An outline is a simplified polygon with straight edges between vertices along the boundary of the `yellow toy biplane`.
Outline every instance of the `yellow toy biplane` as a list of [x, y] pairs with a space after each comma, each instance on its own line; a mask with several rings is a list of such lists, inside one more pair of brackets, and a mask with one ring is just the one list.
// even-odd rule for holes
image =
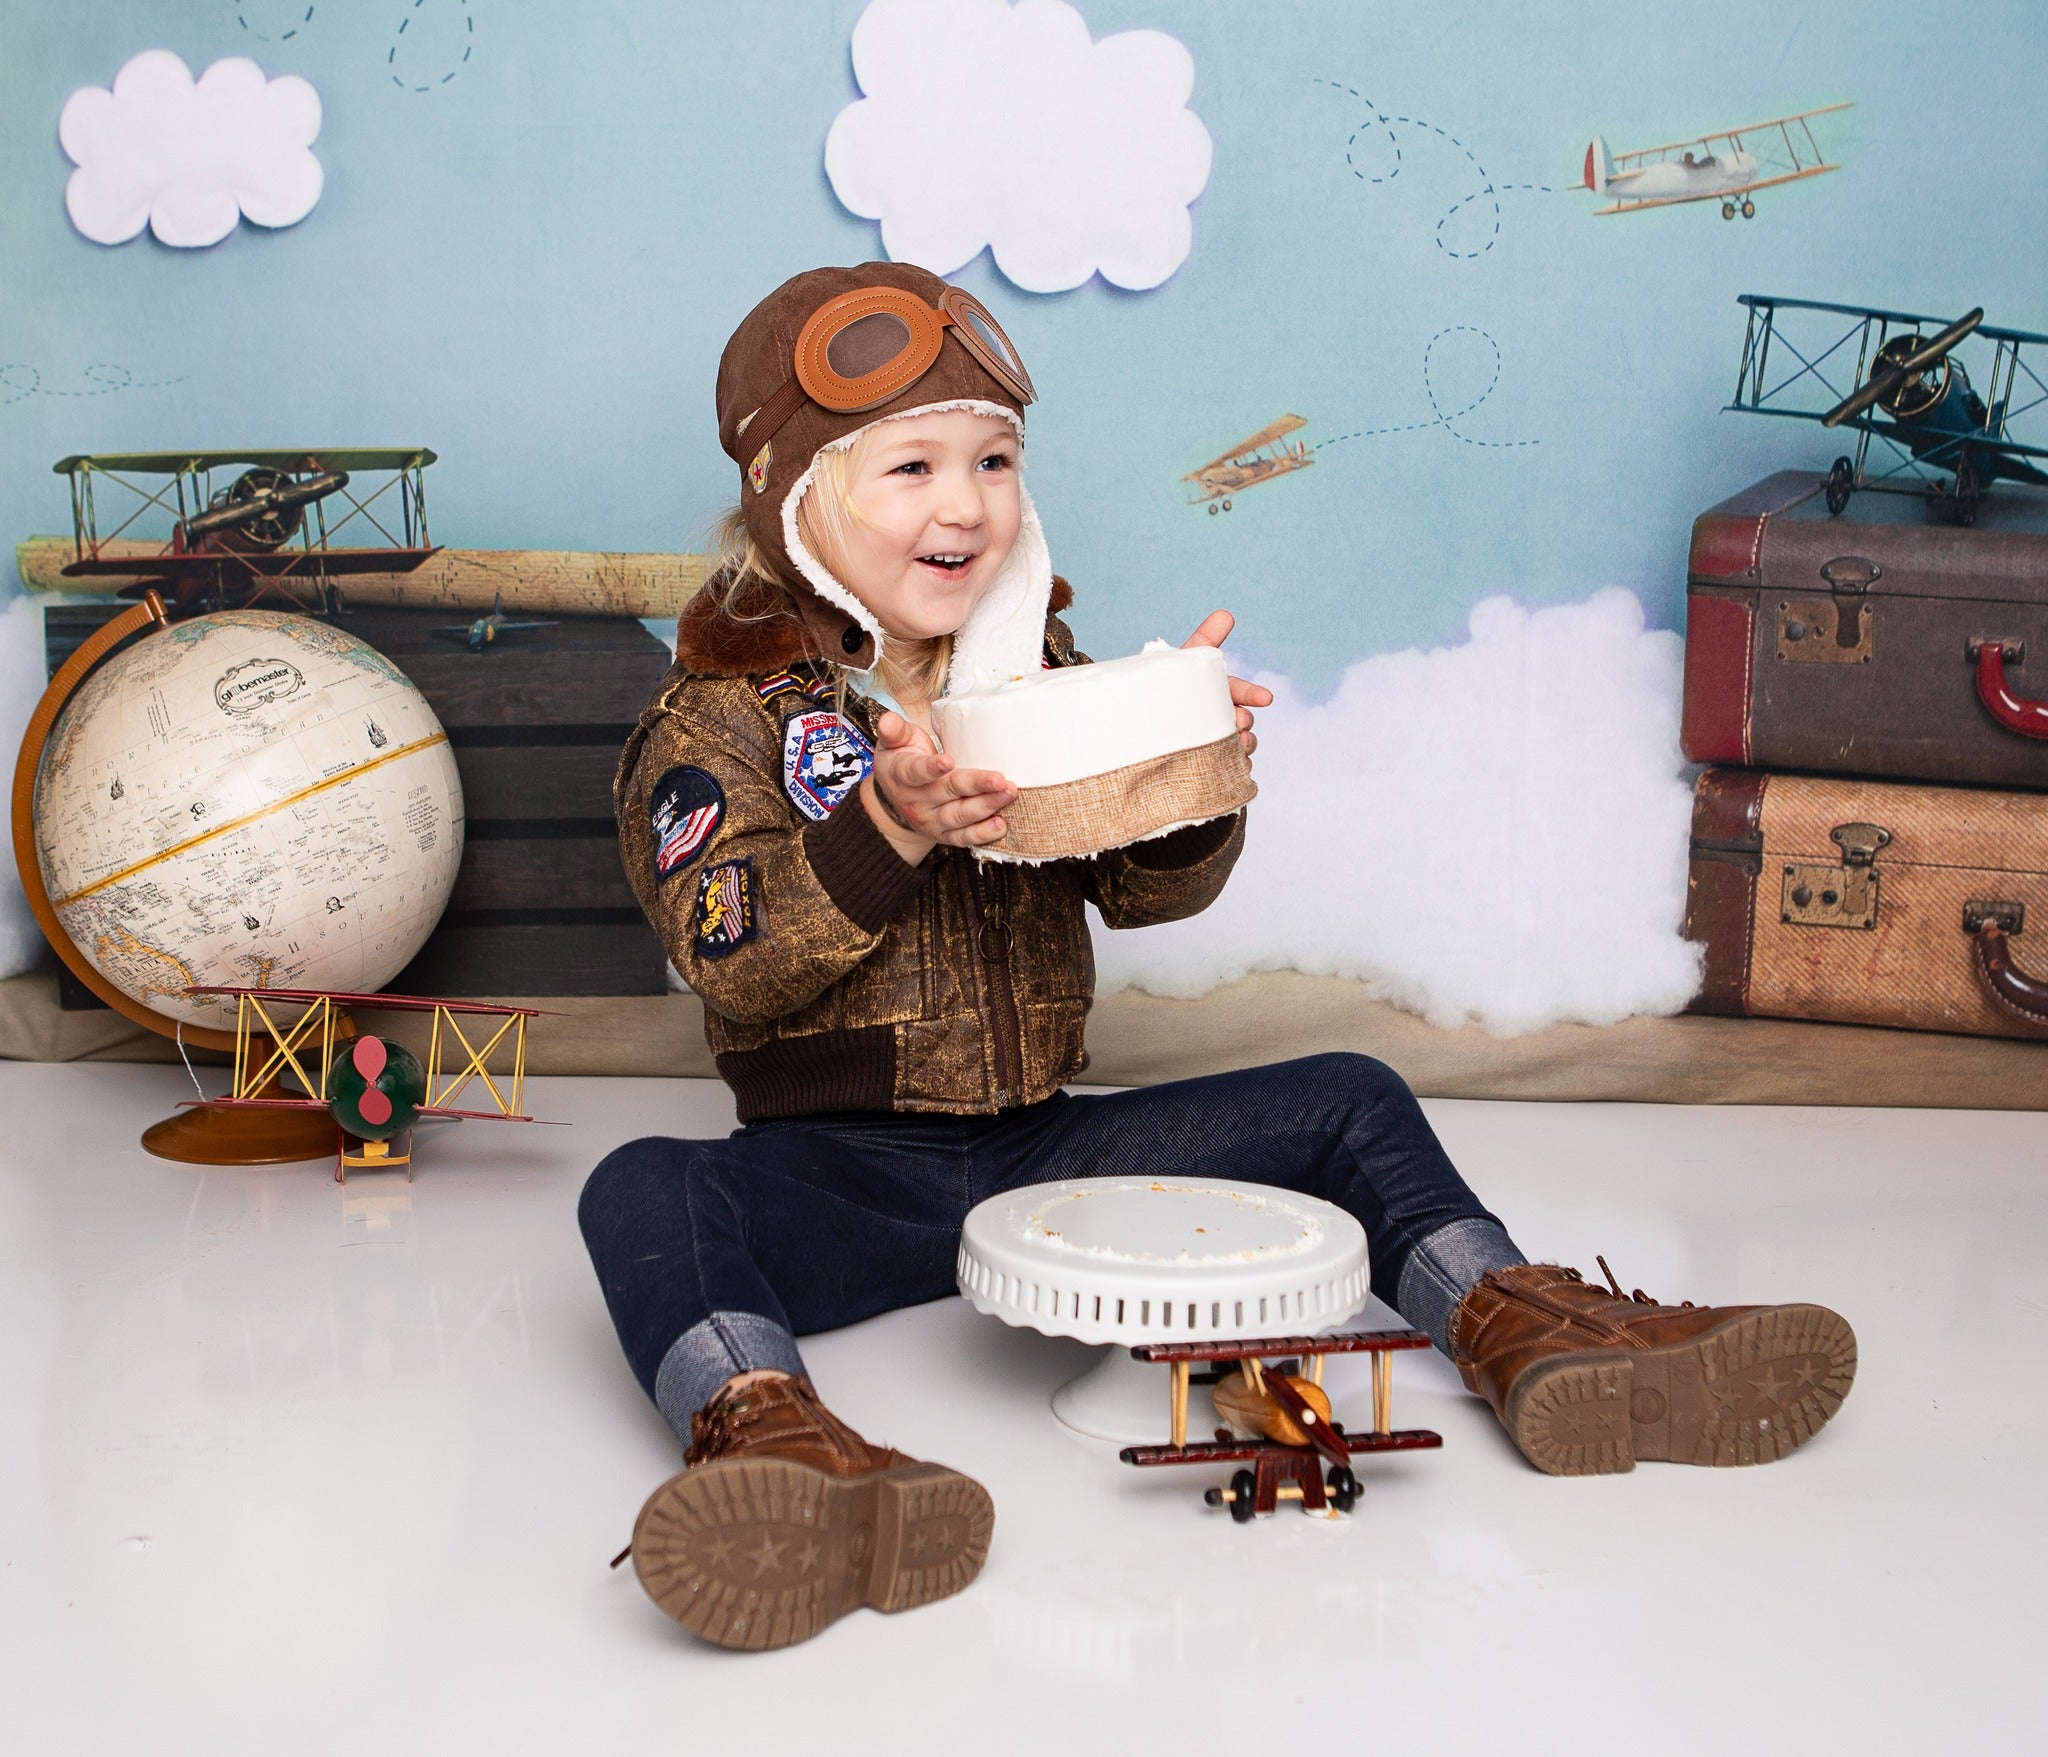
[[1211, 514], [1231, 510], [1233, 494], [1283, 474], [1310, 466], [1314, 458], [1306, 442], [1286, 443], [1286, 437], [1307, 425], [1304, 417], [1287, 413], [1181, 479], [1191, 485], [1189, 505], [1207, 505]]

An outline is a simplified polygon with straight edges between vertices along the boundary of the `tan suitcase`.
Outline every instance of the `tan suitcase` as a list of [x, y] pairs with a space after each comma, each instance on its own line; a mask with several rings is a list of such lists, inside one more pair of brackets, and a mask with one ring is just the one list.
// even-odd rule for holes
[[1694, 1012], [1771, 1016], [2012, 1037], [2048, 1037], [2048, 795], [1708, 769], [1695, 790], [1686, 936], [1705, 947], [1705, 983]]

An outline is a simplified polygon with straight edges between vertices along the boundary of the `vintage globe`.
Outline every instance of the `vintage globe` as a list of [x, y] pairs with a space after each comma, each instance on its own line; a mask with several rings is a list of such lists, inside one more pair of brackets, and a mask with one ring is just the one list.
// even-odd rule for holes
[[83, 681], [50, 732], [33, 790], [33, 830], [41, 877], [58, 921], [79, 952], [121, 993], [169, 1021], [232, 1030], [234, 1003], [184, 995], [188, 985], [376, 991], [400, 972], [427, 939], [451, 893], [464, 842], [462, 786], [445, 732], [419, 690], [380, 653], [342, 630], [299, 616], [235, 610], [179, 622], [116, 653]]

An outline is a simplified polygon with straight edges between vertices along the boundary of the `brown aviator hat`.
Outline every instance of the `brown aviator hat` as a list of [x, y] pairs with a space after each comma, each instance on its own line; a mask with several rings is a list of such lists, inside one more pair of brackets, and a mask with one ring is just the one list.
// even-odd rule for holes
[[[1030, 381], [1002, 329], [972, 295], [911, 264], [878, 263], [810, 270], [783, 283], [747, 315], [724, 348], [715, 385], [720, 443], [741, 468], [741, 505], [749, 533], [766, 560], [785, 580], [810, 587], [802, 607], [804, 646], [814, 656], [863, 670], [878, 658], [882, 633], [872, 614], [803, 547], [794, 517], [819, 455], [879, 420], [935, 408], [966, 407], [1010, 419], [1022, 433], [1024, 407], [1034, 398]], [[1010, 647], [1033, 653], [1041, 636], [1051, 567], [1028, 498], [1017, 550], [958, 638], [960, 651], [988, 650], [977, 671], [1010, 664]], [[702, 645], [716, 633], [710, 626], [693, 630], [686, 615], [683, 637]]]

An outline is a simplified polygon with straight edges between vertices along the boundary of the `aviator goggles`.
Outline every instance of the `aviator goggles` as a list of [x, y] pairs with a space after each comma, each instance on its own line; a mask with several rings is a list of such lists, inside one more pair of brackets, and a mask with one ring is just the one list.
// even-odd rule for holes
[[996, 382], [1023, 406], [1035, 400], [1031, 380], [1008, 337], [982, 304], [962, 288], [947, 286], [935, 307], [913, 292], [895, 287], [859, 287], [828, 300], [806, 321], [794, 348], [794, 374], [739, 431], [762, 449], [806, 400], [843, 415], [882, 406], [923, 376], [937, 360], [948, 330]]

